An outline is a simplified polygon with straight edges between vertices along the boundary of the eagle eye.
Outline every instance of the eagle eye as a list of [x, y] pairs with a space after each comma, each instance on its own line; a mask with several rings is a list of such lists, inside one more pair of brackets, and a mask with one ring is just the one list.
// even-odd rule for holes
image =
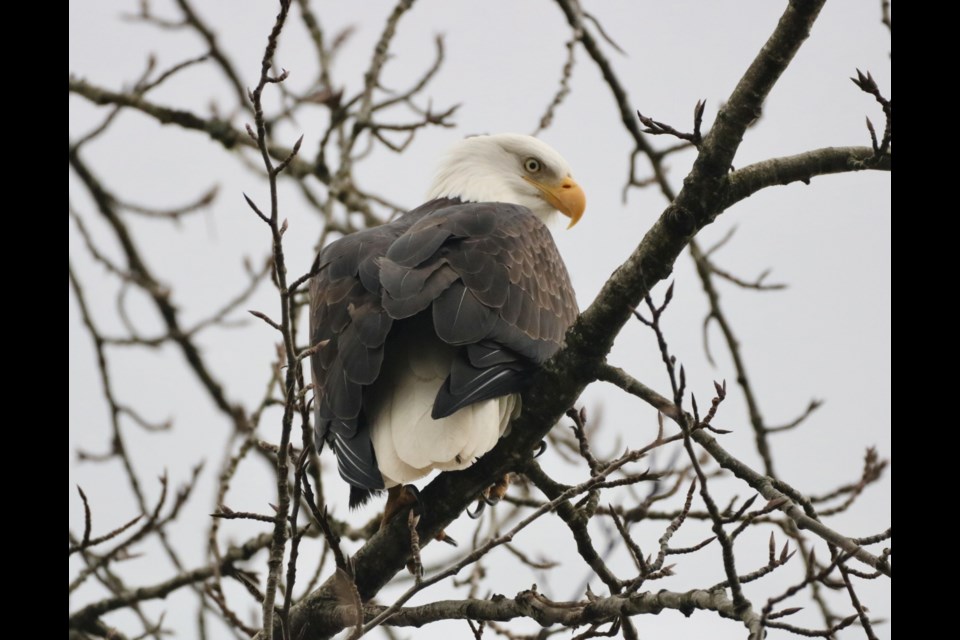
[[524, 160], [524, 167], [527, 172], [533, 174], [538, 173], [541, 169], [541, 165], [540, 161], [535, 158], [531, 157]]

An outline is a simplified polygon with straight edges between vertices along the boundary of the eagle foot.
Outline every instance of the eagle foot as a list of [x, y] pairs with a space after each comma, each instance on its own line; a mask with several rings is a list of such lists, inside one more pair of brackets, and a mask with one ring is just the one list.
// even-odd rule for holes
[[482, 495], [485, 501], [488, 504], [492, 506], [501, 501], [505, 495], [510, 485], [510, 474], [505, 474], [492, 485], [485, 490]]
[[502, 500], [510, 484], [509, 474], [505, 474], [496, 482], [482, 491], [477, 501], [476, 507], [474, 511], [467, 510], [467, 515], [472, 519], [480, 518], [486, 505], [493, 506]]
[[[413, 485], [397, 485], [388, 489], [388, 496], [381, 522], [381, 528], [386, 526], [388, 522], [404, 509], [410, 506], [419, 513], [422, 512], [422, 503], [419, 490]], [[435, 536], [436, 540], [444, 542], [454, 547], [458, 546], [458, 542], [442, 530]]]
[[388, 489], [388, 495], [381, 521], [381, 529], [400, 512], [407, 507], [419, 503], [419, 491], [414, 485], [397, 485]]

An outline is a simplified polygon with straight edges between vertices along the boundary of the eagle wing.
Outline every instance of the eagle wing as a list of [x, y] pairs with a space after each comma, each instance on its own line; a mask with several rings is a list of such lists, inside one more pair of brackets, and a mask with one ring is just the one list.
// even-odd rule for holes
[[568, 274], [547, 227], [524, 206], [502, 203], [464, 203], [443, 199], [427, 203], [393, 223], [342, 238], [321, 251], [318, 273], [311, 285], [311, 340], [318, 348], [313, 357], [313, 372], [317, 390], [317, 443], [326, 438], [336, 451], [341, 476], [357, 489], [376, 490], [384, 487], [363, 413], [364, 389], [377, 381], [383, 361], [384, 347], [396, 322], [429, 312], [437, 338], [459, 348], [449, 375], [438, 392], [432, 413], [434, 419], [445, 417], [470, 404], [521, 390], [533, 369], [559, 350], [566, 332], [577, 316], [578, 308]]

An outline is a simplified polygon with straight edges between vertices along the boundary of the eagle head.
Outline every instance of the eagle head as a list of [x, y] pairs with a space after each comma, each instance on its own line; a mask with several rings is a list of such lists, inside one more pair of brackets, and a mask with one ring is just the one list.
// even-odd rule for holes
[[449, 150], [441, 163], [428, 194], [428, 199], [441, 198], [457, 198], [465, 202], [503, 202], [525, 206], [548, 225], [558, 212], [570, 218], [569, 229], [581, 218], [585, 207], [585, 193], [572, 177], [569, 165], [559, 153], [547, 144], [531, 136], [510, 133], [504, 134], [474, 136], [461, 140]]

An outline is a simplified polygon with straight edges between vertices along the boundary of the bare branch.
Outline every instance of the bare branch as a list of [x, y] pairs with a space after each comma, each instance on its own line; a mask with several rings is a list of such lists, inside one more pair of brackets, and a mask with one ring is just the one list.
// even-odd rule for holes
[[237, 106], [249, 110], [250, 106], [246, 99], [246, 92], [243, 84], [228, 58], [219, 47], [214, 33], [200, 18], [190, 5], [188, 0], [175, 0], [184, 15], [184, 23], [194, 29], [206, 43], [209, 50], [209, 56], [213, 58], [221, 69], [237, 98]]
[[[576, 602], [555, 602], [532, 589], [520, 593], [514, 598], [503, 598], [488, 600], [465, 600], [440, 601], [416, 607], [399, 608], [392, 612], [386, 624], [397, 626], [419, 626], [440, 620], [460, 619], [502, 621], [523, 617], [531, 618], [542, 626], [562, 625], [571, 628], [593, 623], [600, 624], [616, 620], [622, 615], [656, 614], [666, 608], [686, 612], [701, 610], [715, 611], [724, 617], [741, 620], [752, 630], [760, 631], [760, 618], [755, 615], [742, 616], [722, 591], [711, 592], [699, 590], [678, 593], [664, 590], [656, 593], [643, 593], [602, 597]], [[375, 619], [383, 615], [389, 608], [373, 605], [364, 605], [365, 617]], [[346, 612], [333, 611], [325, 622], [339, 626], [347, 620]]]
[[[575, 46], [582, 34], [579, 30], [574, 30], [572, 37], [564, 44], [567, 51], [566, 59], [562, 69], [561, 78], [558, 89], [544, 113], [540, 118], [538, 126], [532, 135], [536, 136], [551, 125], [556, 111], [570, 92], [570, 81], [572, 74], [575, 61]], [[599, 23], [595, 23], [599, 29]]]
[[84, 550], [110, 540], [118, 536], [138, 522], [143, 516], [143, 514], [139, 515], [117, 528], [101, 536], [95, 538], [91, 538], [92, 519], [88, 502], [85, 495], [78, 485], [78, 491], [80, 494], [84, 505], [85, 519], [84, 533], [80, 544], [70, 546], [68, 555]]
[[873, 150], [867, 147], [829, 147], [786, 157], [769, 159], [752, 164], [732, 172], [726, 178], [727, 186], [723, 197], [721, 207], [726, 208], [750, 196], [764, 188], [800, 181], [808, 184], [813, 177], [832, 174], [858, 171], [870, 169], [891, 171], [891, 155], [885, 155], [873, 167], [866, 164], [874, 155]]

